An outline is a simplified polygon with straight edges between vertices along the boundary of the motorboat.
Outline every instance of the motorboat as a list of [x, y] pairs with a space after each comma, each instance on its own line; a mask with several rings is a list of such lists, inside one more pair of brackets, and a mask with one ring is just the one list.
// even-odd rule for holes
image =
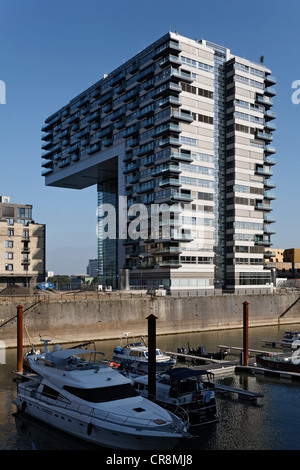
[[266, 346], [279, 347], [285, 349], [292, 349], [296, 350], [296, 349], [300, 348], [300, 332], [294, 331], [286, 331], [281, 341], [275, 340], [263, 340]]
[[283, 342], [291, 343], [297, 340], [300, 340], [300, 332], [288, 331], [286, 331], [282, 339], [282, 343]]
[[[63, 350], [56, 344], [52, 352], [46, 347], [44, 353], [40, 355], [28, 355], [29, 366], [35, 375], [30, 381], [18, 383], [18, 393], [15, 402], [18, 410], [31, 416], [53, 427], [91, 443], [110, 448], [146, 450], [155, 449], [172, 449], [181, 440], [189, 437], [188, 426], [178, 416], [155, 403], [141, 396], [133, 387], [130, 380], [109, 366], [109, 362], [103, 359], [104, 353], [86, 349], [67, 349]], [[94, 356], [93, 360], [89, 359], [90, 354]]]
[[[191, 348], [188, 344], [188, 350], [185, 349], [187, 348], [177, 348], [177, 353], [180, 355], [177, 357], [187, 360], [192, 360], [193, 362], [193, 358], [199, 358], [199, 360], [204, 359], [224, 360], [224, 359], [228, 353], [227, 351], [223, 350], [214, 353], [208, 352], [205, 346], [200, 346], [196, 348]], [[193, 356], [189, 358], [188, 356]]]
[[292, 372], [300, 373], [300, 355], [299, 351], [295, 351], [292, 355], [290, 354], [281, 354], [263, 353], [256, 356], [256, 361], [257, 365], [269, 369], [281, 371]]
[[300, 332], [294, 331], [286, 331], [282, 339], [282, 343], [290, 345], [292, 349], [296, 349], [300, 347]]
[[[120, 364], [125, 367], [131, 365], [137, 366], [139, 370], [144, 372], [148, 372], [148, 348], [145, 343], [145, 342], [142, 336], [143, 342], [138, 342], [128, 343], [124, 346], [121, 345], [114, 348], [113, 353], [113, 361]], [[162, 372], [171, 368], [176, 365], [176, 359], [173, 358], [162, 353], [160, 349], [156, 348], [156, 372]]]
[[[156, 375], [156, 388], [155, 401], [181, 417], [185, 414], [188, 418], [191, 427], [212, 423], [218, 421], [215, 393], [214, 377], [213, 374], [205, 370], [199, 370], [191, 368], [181, 367], [176, 367]], [[131, 377], [133, 386], [142, 396], [148, 397], [148, 375], [135, 374], [132, 372], [127, 376]]]

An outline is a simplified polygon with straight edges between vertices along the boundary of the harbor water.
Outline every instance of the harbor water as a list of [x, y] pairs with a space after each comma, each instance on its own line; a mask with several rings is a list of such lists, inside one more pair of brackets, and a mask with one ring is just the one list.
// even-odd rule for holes
[[[241, 401], [235, 393], [225, 396], [217, 396], [217, 404], [219, 419], [217, 423], [200, 428], [193, 438], [181, 443], [175, 450], [179, 452], [206, 450], [300, 450], [300, 406], [300, 381], [290, 381], [268, 376], [231, 372], [214, 378], [217, 383], [263, 394], [256, 404]], [[12, 371], [16, 370], [17, 360], [17, 349], [8, 349], [5, 353], [5, 363], [0, 365], [0, 450], [71, 450], [90, 449], [90, 445], [55, 430], [45, 425], [16, 412], [16, 408], [13, 402], [17, 393], [17, 384]], [[177, 351], [178, 347], [191, 347], [205, 346], [209, 352], [219, 351], [218, 345], [242, 347], [243, 333], [241, 329], [233, 330], [213, 332], [180, 334], [157, 337], [157, 347], [164, 351]], [[300, 325], [283, 325], [285, 326], [249, 328], [249, 349], [281, 352], [265, 346], [262, 341], [270, 339], [280, 341], [287, 330], [300, 331]], [[112, 358], [113, 347], [119, 344], [117, 340], [96, 342], [97, 350], [103, 351], [108, 359]], [[234, 351], [226, 359], [239, 359], [239, 351]], [[56, 344], [54, 337], [51, 344]]]

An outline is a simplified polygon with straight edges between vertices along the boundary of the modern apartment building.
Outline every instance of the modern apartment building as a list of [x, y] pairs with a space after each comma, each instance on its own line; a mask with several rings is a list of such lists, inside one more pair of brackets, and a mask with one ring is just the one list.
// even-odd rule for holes
[[[97, 185], [98, 201], [98, 270], [103, 283], [118, 287], [125, 271], [131, 285], [145, 285], [149, 288], [162, 285], [171, 290], [226, 290], [234, 291], [257, 288], [267, 291], [270, 287], [270, 272], [264, 268], [265, 248], [271, 246], [272, 223], [276, 220], [271, 215], [274, 184], [271, 180], [275, 149], [272, 145], [275, 114], [272, 110], [275, 79], [264, 65], [233, 55], [228, 48], [204, 40], [190, 39], [175, 33], [167, 34], [90, 87], [45, 120], [44, 126], [42, 164], [46, 185], [76, 189]], [[106, 203], [116, 210], [115, 224], [116, 237], [106, 237], [108, 221], [107, 212], [100, 212]]]
[[36, 224], [32, 219], [32, 205], [20, 204], [11, 204], [9, 196], [0, 196], [0, 290], [12, 284], [18, 284], [32, 289], [36, 283], [45, 281], [45, 225], [41, 224]]
[[94, 259], [89, 259], [88, 265], [86, 271], [86, 272], [89, 277], [93, 277], [93, 278], [97, 276], [98, 274], [98, 259], [96, 258]]

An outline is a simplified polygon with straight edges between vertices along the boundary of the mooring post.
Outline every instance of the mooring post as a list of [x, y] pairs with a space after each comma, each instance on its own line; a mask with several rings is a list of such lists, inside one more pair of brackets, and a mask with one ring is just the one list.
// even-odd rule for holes
[[156, 395], [156, 321], [157, 317], [152, 314], [147, 317], [148, 323], [148, 399], [154, 399]]
[[249, 365], [249, 341], [248, 334], [249, 314], [249, 304], [246, 300], [243, 304], [243, 363], [244, 367]]
[[17, 372], [22, 373], [23, 371], [23, 306], [19, 305], [18, 307], [17, 305]]

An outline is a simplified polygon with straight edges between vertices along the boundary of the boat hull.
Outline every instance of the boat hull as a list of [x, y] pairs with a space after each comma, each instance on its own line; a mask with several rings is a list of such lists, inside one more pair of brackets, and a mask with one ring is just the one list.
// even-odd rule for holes
[[266, 368], [269, 369], [280, 371], [291, 372], [300, 373], [300, 365], [285, 361], [280, 361], [269, 358], [266, 356], [260, 357], [262, 356], [256, 356], [256, 361], [258, 365]]
[[108, 423], [104, 421], [100, 424], [98, 420], [80, 414], [70, 410], [62, 409], [58, 410], [50, 405], [43, 404], [27, 397], [26, 400], [18, 396], [15, 403], [19, 412], [24, 413], [50, 426], [89, 443], [99, 446], [117, 449], [148, 450], [172, 450], [184, 436], [179, 434], [167, 433], [162, 432], [161, 434], [154, 431], [141, 429], [129, 428], [125, 426]]

